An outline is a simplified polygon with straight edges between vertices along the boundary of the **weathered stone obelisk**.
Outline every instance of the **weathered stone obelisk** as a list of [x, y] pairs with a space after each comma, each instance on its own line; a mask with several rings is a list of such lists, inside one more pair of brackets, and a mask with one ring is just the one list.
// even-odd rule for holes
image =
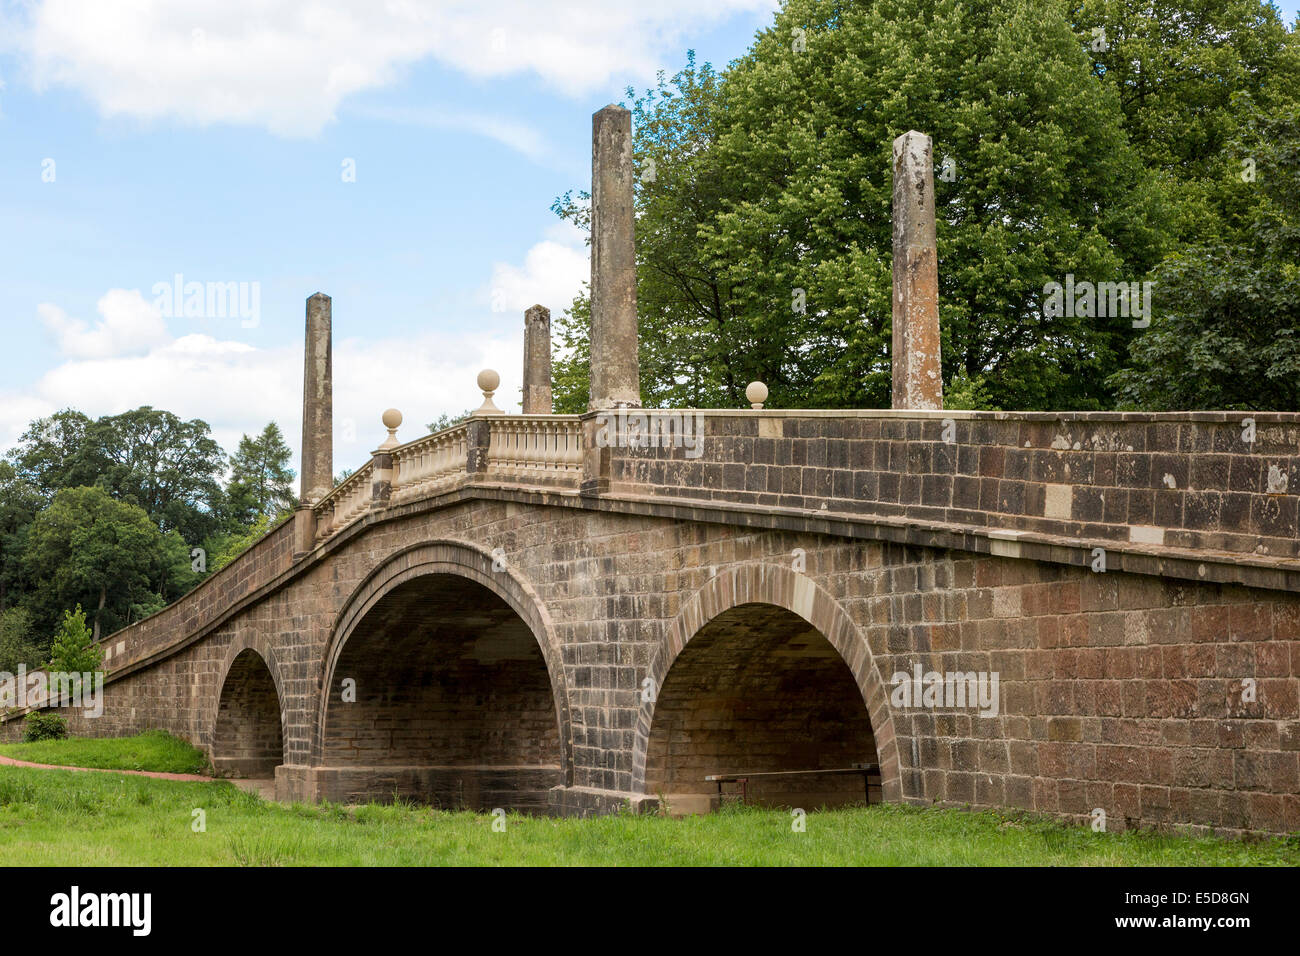
[[943, 408], [937, 280], [937, 247], [931, 137], [911, 130], [893, 140], [892, 405], [897, 409], [939, 409]]
[[590, 409], [597, 410], [625, 406], [640, 407], [634, 230], [632, 135], [630, 110], [611, 104], [593, 115], [592, 161], [591, 264]]
[[524, 359], [522, 409], [523, 414], [551, 414], [553, 410], [552, 397], [552, 367], [550, 326], [551, 318], [549, 309], [538, 304], [525, 311]]
[[332, 364], [331, 341], [331, 298], [319, 292], [308, 298], [306, 305], [306, 336], [303, 393], [303, 422], [301, 484], [301, 497], [304, 502], [316, 503], [331, 491], [333, 484], [332, 457]]

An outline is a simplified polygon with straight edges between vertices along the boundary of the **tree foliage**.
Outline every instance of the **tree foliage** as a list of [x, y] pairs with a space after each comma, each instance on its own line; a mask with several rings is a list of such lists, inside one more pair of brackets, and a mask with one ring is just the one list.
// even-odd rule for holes
[[130, 623], [130, 607], [149, 594], [152, 574], [156, 572], [163, 537], [142, 507], [112, 498], [102, 487], [63, 488], [32, 523], [25, 558], [27, 570], [42, 585], [33, 592], [37, 626], [49, 626], [64, 609], [80, 604], [92, 610], [95, 637]]
[[292, 454], [277, 424], [271, 421], [256, 438], [244, 434], [231, 461], [231, 473], [226, 492], [228, 512], [239, 527], [246, 528], [258, 523], [261, 519], [277, 517], [293, 509], [296, 501], [292, 488], [295, 473], [290, 466]]
[[65, 612], [52, 644], [49, 665], [50, 670], [78, 674], [97, 671], [102, 663], [102, 647], [94, 642], [92, 632], [86, 625], [86, 618], [81, 606], [77, 605], [75, 610]]
[[[932, 134], [935, 147], [941, 321], [945, 383], [953, 406], [1093, 410], [1136, 400], [1131, 381], [1120, 374], [1143, 333], [1125, 316], [1044, 315], [1042, 299], [1048, 281], [1139, 282], [1162, 262], [1216, 240], [1256, 230], [1262, 194], [1241, 181], [1244, 136], [1252, 116], [1277, 116], [1300, 95], [1296, 33], [1282, 27], [1275, 8], [1255, 0], [1196, 0], [1133, 5], [1114, 0], [873, 1], [789, 0], [746, 54], [720, 74], [694, 63], [634, 101], [641, 384], [646, 405], [741, 405], [747, 381], [765, 380], [773, 407], [880, 407], [890, 401], [892, 139], [911, 128]], [[560, 321], [555, 382], [557, 411], [586, 409], [589, 301], [584, 293]], [[588, 225], [589, 197], [569, 192], [555, 202], [556, 211], [582, 228]], [[1155, 298], [1153, 329], [1158, 328], [1166, 285]], [[1208, 354], [1216, 349], [1212, 335], [1198, 344]]]

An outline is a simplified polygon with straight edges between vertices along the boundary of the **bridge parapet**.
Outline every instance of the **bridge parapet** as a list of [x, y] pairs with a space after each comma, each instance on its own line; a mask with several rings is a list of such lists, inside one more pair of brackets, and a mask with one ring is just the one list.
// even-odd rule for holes
[[490, 429], [487, 464], [487, 477], [498, 480], [518, 480], [529, 484], [542, 483], [577, 487], [582, 477], [583, 464], [582, 421], [579, 415], [512, 415], [485, 419]]
[[462, 424], [425, 436], [392, 449], [393, 463], [392, 501], [406, 500], [442, 490], [464, 479], [466, 475], [467, 445], [467, 425]]
[[[861, 516], [898, 525], [921, 526], [1003, 542], [980, 549], [1013, 555], [1021, 538], [1149, 553], [1191, 552], [1210, 560], [1285, 569], [1288, 579], [1300, 580], [1300, 516], [1296, 492], [1300, 487], [1300, 415], [1292, 413], [1037, 413], [941, 411], [649, 411], [651, 442], [612, 444], [608, 485], [610, 495], [688, 499], [735, 506]], [[652, 440], [661, 430], [653, 421], [662, 416], [697, 415], [704, 438], [697, 449]]]

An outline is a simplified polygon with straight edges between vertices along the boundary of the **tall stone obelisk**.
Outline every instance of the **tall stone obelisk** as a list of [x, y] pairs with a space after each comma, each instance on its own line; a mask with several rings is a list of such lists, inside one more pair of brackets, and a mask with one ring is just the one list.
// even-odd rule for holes
[[538, 304], [525, 311], [524, 362], [522, 408], [523, 414], [551, 414], [553, 410], [552, 392], [551, 319], [550, 310]]
[[893, 140], [892, 405], [897, 409], [943, 409], [942, 380], [938, 310], [936, 220], [931, 137], [911, 130]]
[[301, 497], [304, 503], [316, 503], [331, 491], [333, 486], [332, 453], [332, 392], [331, 297], [318, 292], [306, 300], [306, 336], [303, 393], [302, 465], [300, 479]]
[[634, 228], [632, 134], [630, 110], [611, 104], [593, 115], [592, 158], [591, 254], [590, 408], [594, 410], [640, 405]]

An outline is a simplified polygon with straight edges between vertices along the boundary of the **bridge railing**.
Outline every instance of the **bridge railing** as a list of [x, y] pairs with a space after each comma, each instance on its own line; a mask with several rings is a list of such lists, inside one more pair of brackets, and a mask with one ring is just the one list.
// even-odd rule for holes
[[576, 415], [529, 415], [521, 416], [484, 417], [490, 430], [487, 457], [487, 476], [498, 480], [570, 484], [577, 485], [582, 477], [583, 454], [581, 417]]
[[364, 515], [371, 505], [373, 475], [373, 460], [363, 465], [345, 479], [313, 507], [316, 520], [316, 540], [321, 541]]
[[390, 444], [313, 506], [315, 522], [314, 543], [320, 543], [378, 507], [386, 508], [450, 490], [473, 479], [537, 486], [579, 488], [583, 475], [583, 432], [582, 415], [513, 415], [476, 415], [470, 420], [403, 444]]
[[403, 501], [433, 493], [455, 484], [465, 478], [468, 446], [466, 424], [460, 424], [395, 447], [390, 452], [393, 458], [393, 474], [391, 486], [392, 501]]

